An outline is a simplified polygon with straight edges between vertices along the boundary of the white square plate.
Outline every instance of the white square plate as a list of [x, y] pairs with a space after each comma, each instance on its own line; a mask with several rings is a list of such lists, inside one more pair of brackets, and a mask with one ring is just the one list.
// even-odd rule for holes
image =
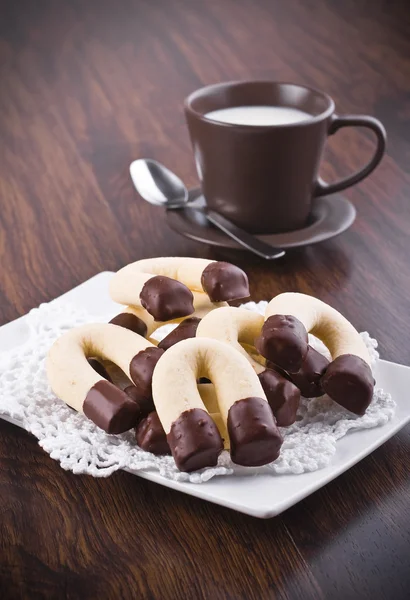
[[[258, 474], [254, 476], [238, 476], [216, 477], [206, 483], [198, 484], [182, 483], [169, 480], [154, 472], [134, 472], [139, 476], [177, 490], [230, 508], [260, 518], [269, 518], [277, 515], [301, 500], [341, 474], [376, 449], [410, 421], [410, 407], [407, 400], [410, 387], [410, 368], [386, 361], [380, 360], [376, 375], [377, 385], [390, 392], [397, 404], [396, 414], [388, 424], [382, 427], [350, 433], [337, 442], [337, 450], [331, 465], [315, 472], [298, 475], [286, 475]], [[104, 271], [58, 298], [54, 302], [69, 301], [88, 310], [94, 314], [99, 310], [103, 314], [120, 312], [121, 307], [110, 300], [108, 293], [108, 283], [113, 274]], [[24, 342], [28, 335], [28, 330], [24, 316], [12, 322], [0, 327], [0, 350], [7, 350]], [[18, 426], [19, 422], [7, 419]]]

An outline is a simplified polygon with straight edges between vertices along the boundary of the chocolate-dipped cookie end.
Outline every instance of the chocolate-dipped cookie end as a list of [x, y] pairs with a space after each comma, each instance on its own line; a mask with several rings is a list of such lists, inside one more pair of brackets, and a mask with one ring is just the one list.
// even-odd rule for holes
[[194, 312], [193, 295], [189, 288], [180, 282], [165, 276], [154, 276], [145, 283], [140, 294], [140, 300], [143, 307], [153, 316], [156, 321], [166, 321], [190, 315]]
[[266, 396], [271, 409], [276, 419], [277, 425], [281, 427], [285, 427], [289, 426], [295, 422], [298, 408], [299, 408], [301, 394], [298, 388], [293, 383], [276, 371], [271, 369], [267, 369], [258, 376]]
[[136, 440], [139, 447], [148, 452], [150, 452], [156, 455], [169, 455], [171, 452], [167, 440], [166, 435], [158, 416], [156, 412], [154, 411], [148, 414], [144, 419], [142, 419], [136, 428], [135, 433]]
[[145, 337], [147, 332], [147, 327], [144, 321], [135, 315], [131, 313], [121, 313], [111, 319], [110, 323], [130, 330], [134, 332], [143, 337]]
[[292, 373], [299, 371], [308, 351], [308, 334], [303, 324], [295, 317], [291, 315], [273, 315], [266, 320], [262, 328], [260, 336], [256, 339], [255, 344], [256, 348], [261, 355], [285, 371]]
[[204, 269], [201, 279], [202, 286], [212, 302], [218, 302], [235, 300], [248, 298], [250, 294], [249, 289], [249, 283], [246, 273], [233, 264], [221, 261], [216, 261], [211, 263]]
[[198, 326], [201, 319], [194, 317], [189, 317], [183, 321], [173, 330], [158, 344], [158, 348], [163, 349], [164, 351], [168, 349], [177, 343], [183, 340], [188, 339], [195, 337]]
[[137, 403], [140, 409], [140, 418], [147, 416], [151, 412], [155, 410], [154, 403], [152, 397], [148, 396], [144, 396], [138, 388], [134, 385], [129, 385], [123, 390], [133, 401]]
[[321, 396], [324, 393], [322, 385], [322, 377], [329, 365], [329, 362], [327, 358], [310, 346], [309, 346], [307, 354], [298, 372], [290, 374], [289, 376], [292, 381], [299, 389], [302, 395], [306, 398], [312, 398]]
[[338, 357], [329, 365], [321, 381], [324, 392], [328, 394], [332, 399], [345, 408], [358, 415], [363, 415], [368, 407], [373, 397], [374, 383], [373, 375], [369, 365], [362, 359], [356, 355], [346, 354]]
[[217, 465], [218, 457], [223, 448], [223, 442], [216, 425], [208, 413], [202, 409], [195, 408], [183, 412], [177, 420], [172, 423], [171, 430], [167, 436], [167, 440], [177, 467], [181, 471], [189, 472]]
[[131, 361], [129, 369], [131, 378], [141, 395], [147, 397], [152, 397], [152, 378], [155, 366], [165, 350], [155, 347], [149, 347], [135, 355]]
[[227, 424], [230, 441], [230, 450], [232, 461], [237, 464], [245, 466], [260, 466], [270, 463], [278, 458], [283, 440], [275, 422], [275, 419], [267, 401], [257, 397], [250, 397], [235, 402], [229, 410]]
[[116, 434], [125, 432], [135, 426], [138, 420], [140, 412], [139, 406], [124, 392], [108, 381], [100, 380], [88, 392], [83, 405], [83, 413], [98, 426], [109, 434]]

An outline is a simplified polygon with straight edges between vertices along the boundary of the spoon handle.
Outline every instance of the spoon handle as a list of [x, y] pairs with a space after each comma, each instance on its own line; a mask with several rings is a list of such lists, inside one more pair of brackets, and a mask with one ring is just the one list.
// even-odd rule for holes
[[204, 209], [203, 212], [211, 223], [231, 238], [238, 242], [242, 246], [257, 255], [265, 259], [270, 260], [276, 259], [283, 256], [285, 253], [284, 249], [276, 248], [260, 240], [254, 236], [239, 228], [230, 221], [218, 213], [208, 209]]

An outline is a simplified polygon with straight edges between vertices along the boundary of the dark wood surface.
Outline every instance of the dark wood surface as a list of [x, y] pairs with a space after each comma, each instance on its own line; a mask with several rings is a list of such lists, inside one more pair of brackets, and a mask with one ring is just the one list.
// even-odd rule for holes
[[[410, 215], [410, 11], [407, 2], [238, 0], [42, 1], [0, 2], [0, 325], [63, 293], [101, 270], [114, 270], [135, 259], [159, 255], [186, 255], [232, 259], [248, 271], [254, 299], [267, 299], [284, 289], [312, 293], [343, 311], [360, 330], [368, 330], [378, 338], [383, 358], [410, 364]], [[262, 522], [119, 472], [103, 481], [64, 472], [26, 432], [0, 422], [0, 597], [6, 599], [170, 598], [403, 599], [410, 596], [410, 430], [409, 426], [343, 476], [275, 519]], [[334, 97], [339, 113], [368, 113], [383, 120], [389, 135], [388, 153], [379, 169], [365, 182], [346, 193], [359, 212], [351, 230], [330, 242], [288, 253], [283, 260], [270, 264], [243, 254], [222, 254], [178, 236], [167, 228], [163, 212], [143, 204], [132, 189], [127, 166], [135, 157], [150, 156], [166, 163], [190, 185], [197, 183], [181, 105], [186, 94], [206, 83], [248, 77], [290, 80], [322, 88]], [[373, 147], [372, 137], [360, 130], [339, 133], [329, 143], [321, 175], [330, 180], [352, 171], [366, 160]]]

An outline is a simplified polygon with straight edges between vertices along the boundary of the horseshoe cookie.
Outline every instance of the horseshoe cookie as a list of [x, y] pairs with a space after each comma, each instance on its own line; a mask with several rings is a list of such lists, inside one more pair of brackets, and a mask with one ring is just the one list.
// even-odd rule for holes
[[288, 426], [295, 422], [300, 400], [300, 392], [293, 383], [276, 371], [267, 368], [252, 356], [247, 350], [254, 347], [255, 339], [260, 335], [264, 320], [263, 316], [245, 309], [230, 307], [226, 307], [214, 311], [205, 316], [198, 325], [196, 334], [197, 338], [202, 337], [215, 339], [228, 344], [244, 355], [258, 375], [270, 406], [279, 426]]
[[247, 466], [257, 466], [269, 463], [278, 457], [282, 440], [260, 382], [246, 358], [228, 345], [209, 338], [195, 338], [182, 341], [172, 347], [163, 354], [157, 364], [153, 375], [152, 384], [153, 397], [158, 416], [166, 434], [168, 443], [177, 466], [182, 471], [191, 471], [215, 465], [223, 446], [222, 438], [215, 423], [208, 412], [198, 390], [197, 381], [200, 377], [209, 377], [213, 383], [222, 420], [227, 425], [232, 459], [235, 463]]
[[297, 293], [283, 293], [271, 300], [266, 311], [266, 319], [260, 336], [256, 341], [256, 348], [264, 357], [292, 375], [299, 372], [308, 354], [308, 333], [312, 333], [326, 345], [330, 352], [333, 360], [326, 368], [320, 380], [324, 392], [341, 405], [359, 415], [363, 415], [372, 399], [374, 382], [370, 366], [370, 356], [362, 338], [350, 322], [332, 307], [313, 297]]
[[163, 257], [138, 261], [130, 264], [120, 270], [115, 274], [110, 283], [110, 294], [112, 299], [121, 304], [145, 308], [156, 321], [167, 321], [190, 315], [195, 311], [192, 291], [205, 292], [212, 302], [219, 302], [245, 298], [249, 296], [249, 288], [246, 274], [240, 269], [230, 263], [191, 258], [169, 257]]
[[72, 329], [56, 340], [49, 352], [46, 365], [48, 378], [53, 392], [70, 406], [78, 411], [82, 412], [96, 424], [108, 433], [121, 433], [135, 426], [141, 411], [140, 406], [127, 394], [101, 376], [88, 362], [88, 357], [110, 360], [122, 369], [128, 377], [132, 380], [143, 397], [150, 397], [152, 392], [151, 387], [152, 373], [163, 350], [157, 348], [144, 338], [127, 329], [111, 324], [91, 324]]

